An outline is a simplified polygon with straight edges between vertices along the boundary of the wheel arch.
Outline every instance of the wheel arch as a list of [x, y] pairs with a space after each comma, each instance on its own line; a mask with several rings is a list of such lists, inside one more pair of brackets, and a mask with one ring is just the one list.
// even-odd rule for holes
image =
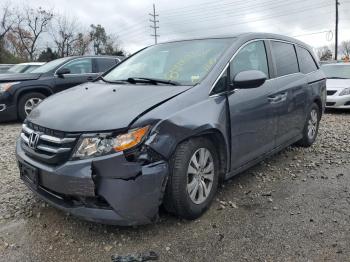
[[53, 94], [49, 87], [44, 86], [40, 86], [34, 87], [34, 86], [29, 88], [25, 88], [20, 90], [19, 89], [16, 95], [16, 104], [18, 104], [19, 100], [22, 96], [26, 94], [31, 93], [37, 92], [42, 94], [46, 96], [47, 97]]
[[[169, 140], [169, 136], [164, 137], [169, 143], [164, 144], [162, 143], [158, 144], [158, 143], [154, 144], [153, 142], [147, 143], [150, 147], [162, 154], [165, 158], [170, 159], [173, 155], [180, 144], [191, 139], [202, 137], [206, 138], [211, 141], [217, 150], [217, 153], [219, 157], [219, 182], [223, 181], [228, 170], [229, 156], [229, 150], [228, 143], [225, 138], [224, 134], [217, 128], [209, 128], [205, 129], [201, 129], [200, 131], [188, 134], [175, 141]], [[164, 140], [162, 137], [158, 137], [157, 142]], [[164, 149], [165, 146], [167, 151], [159, 152], [159, 149], [165, 150]]]
[[320, 117], [322, 116], [323, 112], [323, 108], [322, 101], [320, 97], [317, 97], [313, 99], [313, 103], [317, 104], [317, 105], [319, 108], [320, 113]]

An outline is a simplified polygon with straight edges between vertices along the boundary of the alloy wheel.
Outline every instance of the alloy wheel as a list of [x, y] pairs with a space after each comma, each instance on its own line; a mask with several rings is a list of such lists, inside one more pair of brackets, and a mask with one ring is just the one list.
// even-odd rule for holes
[[208, 149], [204, 148], [199, 148], [193, 155], [190, 160], [187, 172], [187, 191], [192, 202], [196, 204], [201, 204], [206, 201], [206, 200], [210, 194], [213, 185], [214, 175], [215, 170], [214, 167], [214, 161], [212, 155]]
[[35, 107], [42, 102], [42, 99], [38, 98], [31, 98], [26, 101], [24, 106], [24, 110], [27, 116], [28, 116]]
[[316, 135], [318, 123], [318, 113], [316, 109], [312, 109], [310, 113], [310, 118], [308, 122], [308, 136], [310, 140], [314, 139]]

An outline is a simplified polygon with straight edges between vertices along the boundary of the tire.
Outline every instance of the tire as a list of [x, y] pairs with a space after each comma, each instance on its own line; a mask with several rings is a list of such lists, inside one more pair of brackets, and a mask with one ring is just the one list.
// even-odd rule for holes
[[[33, 93], [28, 93], [21, 96], [18, 102], [18, 116], [21, 121], [24, 121], [27, 116], [31, 111], [29, 112], [28, 108], [26, 108], [26, 105], [28, 105], [30, 101], [38, 101], [39, 104], [43, 99], [47, 98], [46, 97], [44, 94], [36, 92], [31, 92]], [[38, 104], [33, 104], [33, 108], [32, 109]]]
[[[303, 138], [296, 143], [297, 146], [306, 147], [310, 147], [315, 141], [317, 137], [319, 125], [321, 117], [321, 112], [319, 107], [315, 102], [310, 109], [307, 116], [302, 135], [303, 135]], [[313, 131], [309, 131], [312, 127]]]
[[[178, 146], [170, 161], [170, 172], [164, 200], [164, 205], [167, 211], [176, 215], [181, 218], [190, 219], [195, 219], [201, 216], [209, 207], [216, 193], [218, 187], [219, 167], [218, 153], [211, 141], [205, 138], [196, 138], [185, 141]], [[203, 161], [204, 165], [197, 169], [193, 169], [194, 163], [192, 161], [193, 157], [199, 160], [198, 163], [200, 167], [200, 160], [199, 158], [201, 154], [207, 156], [207, 162]], [[193, 194], [191, 198], [189, 191], [193, 187], [193, 193], [196, 187], [191, 186], [195, 184], [198, 185], [197, 194]], [[206, 190], [208, 190], [206, 195], [203, 185], [204, 182]], [[212, 170], [209, 163], [213, 163]], [[197, 171], [197, 175], [191, 172], [193, 171]], [[212, 175], [212, 181], [209, 179]], [[198, 201], [195, 200], [198, 195]], [[206, 197], [202, 199], [200, 196]], [[190, 168], [190, 163], [192, 168]]]

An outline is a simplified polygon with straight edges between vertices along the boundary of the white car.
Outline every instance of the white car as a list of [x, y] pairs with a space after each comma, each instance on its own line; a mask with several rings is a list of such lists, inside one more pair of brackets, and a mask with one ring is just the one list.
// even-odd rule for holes
[[41, 66], [46, 63], [40, 62], [29, 62], [27, 63], [23, 63], [17, 64], [8, 69], [7, 74], [24, 73], [29, 73], [35, 69]]
[[338, 63], [334, 64], [328, 64], [321, 66], [327, 78], [327, 98], [326, 107], [331, 108], [350, 109], [350, 63]]

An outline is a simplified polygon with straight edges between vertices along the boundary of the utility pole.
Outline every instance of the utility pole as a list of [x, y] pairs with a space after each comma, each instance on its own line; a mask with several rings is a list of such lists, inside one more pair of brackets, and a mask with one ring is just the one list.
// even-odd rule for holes
[[339, 14], [338, 10], [339, 8], [339, 4], [340, 6], [339, 0], [335, 0], [336, 8], [336, 17], [335, 24], [336, 22], [335, 27], [335, 59], [337, 62], [338, 54], [338, 30]]
[[153, 6], [153, 13], [149, 13], [149, 15], [153, 18], [149, 20], [152, 24], [150, 27], [154, 30], [154, 34], [151, 34], [152, 37], [153, 35], [155, 42], [156, 45], [157, 43], [157, 37], [159, 37], [159, 35], [157, 33], [157, 29], [159, 29], [159, 26], [157, 26], [157, 23], [159, 23], [159, 19], [158, 21], [157, 18], [159, 15], [160, 14], [156, 14], [155, 5], [154, 3]]

